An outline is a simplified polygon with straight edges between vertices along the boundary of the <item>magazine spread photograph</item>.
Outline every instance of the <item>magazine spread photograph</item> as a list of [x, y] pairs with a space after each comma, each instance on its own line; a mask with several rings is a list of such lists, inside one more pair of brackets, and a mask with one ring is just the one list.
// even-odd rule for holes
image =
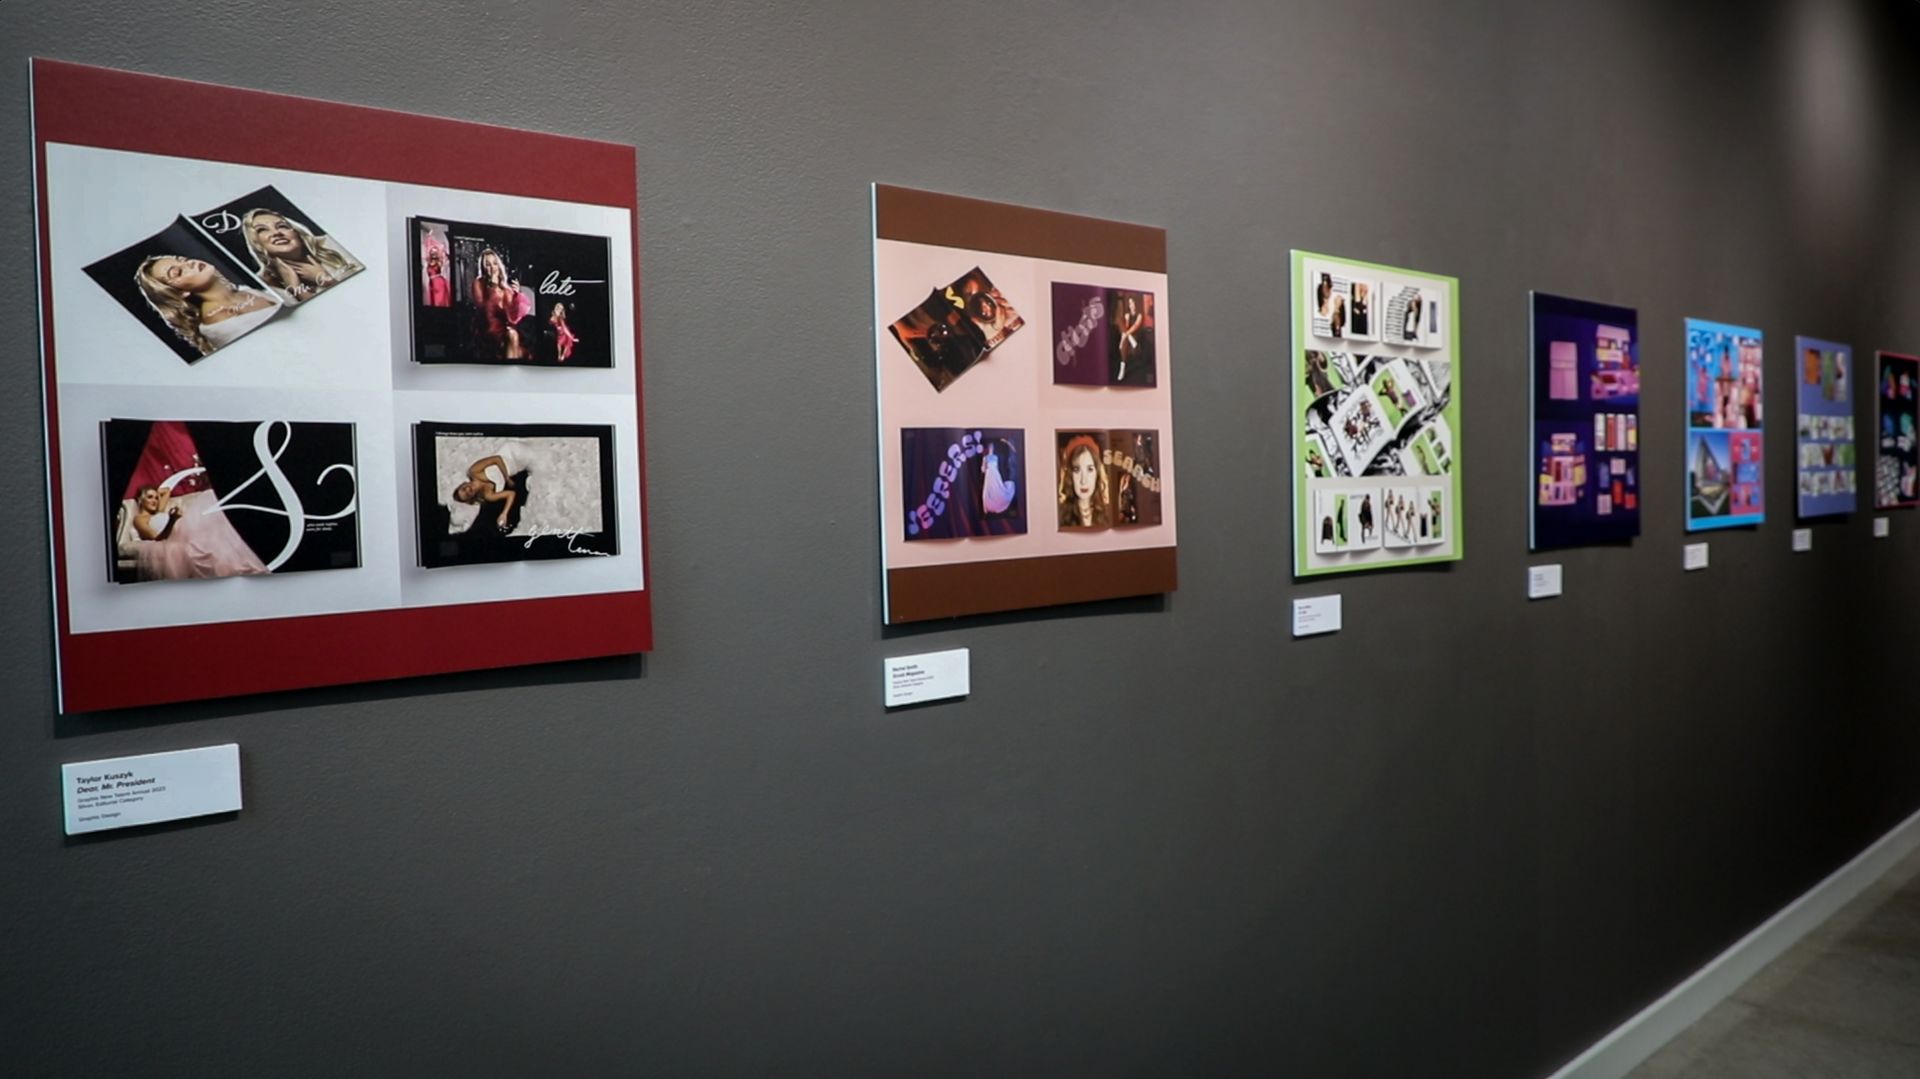
[[104, 533], [107, 539], [110, 580], [123, 584], [163, 580], [201, 579], [354, 568], [361, 564], [357, 517], [358, 489], [354, 426], [350, 423], [112, 419], [101, 423], [105, 493]]
[[950, 284], [933, 289], [922, 303], [893, 322], [888, 329], [936, 391], [941, 391], [983, 359], [1026, 322], [978, 266]]
[[613, 427], [603, 425], [424, 422], [414, 425], [419, 564], [428, 567], [610, 556], [618, 553]]
[[416, 217], [409, 220], [413, 359], [420, 364], [470, 364], [605, 368], [613, 366], [609, 239], [605, 237], [537, 229]]
[[910, 541], [1025, 534], [1028, 530], [1023, 474], [1025, 463], [1024, 431], [1012, 428], [907, 428], [901, 429], [903, 503], [906, 507], [905, 538]]

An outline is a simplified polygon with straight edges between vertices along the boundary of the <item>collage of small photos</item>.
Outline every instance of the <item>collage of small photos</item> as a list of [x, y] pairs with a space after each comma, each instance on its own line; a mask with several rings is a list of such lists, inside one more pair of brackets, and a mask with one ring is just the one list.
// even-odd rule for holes
[[1797, 395], [1796, 440], [1797, 516], [1804, 519], [1850, 513], [1856, 509], [1856, 453], [1852, 393], [1853, 351], [1846, 345], [1802, 336], [1795, 339]]
[[1293, 265], [1297, 307], [1294, 368], [1295, 432], [1299, 469], [1295, 570], [1300, 576], [1461, 557], [1457, 453], [1458, 395], [1455, 391], [1457, 336], [1452, 303], [1458, 285], [1450, 278], [1296, 252]]
[[1761, 330], [1690, 318], [1686, 322], [1687, 357], [1686, 530], [1694, 531], [1763, 523], [1765, 516], [1762, 374], [1763, 340]]
[[[48, 197], [71, 627], [75, 634], [637, 588], [638, 492], [632, 460], [638, 440], [627, 211], [79, 146], [48, 146]], [[546, 575], [486, 570], [500, 563], [618, 562]]]
[[[876, 358], [882, 422], [883, 538], [892, 591], [915, 586], [917, 570], [993, 563], [1019, 573], [1028, 560], [1172, 545], [1170, 425], [1165, 274], [998, 251], [902, 242], [876, 237]], [[990, 218], [999, 204], [974, 204]]]
[[1920, 421], [1920, 357], [1881, 352], [1877, 356], [1875, 507], [1883, 509], [1904, 508], [1920, 505], [1920, 431], [1915, 430]]
[[1534, 486], [1530, 544], [1533, 550], [1630, 540], [1640, 533], [1639, 422], [1640, 370], [1636, 310], [1536, 292], [1532, 296], [1532, 393]]

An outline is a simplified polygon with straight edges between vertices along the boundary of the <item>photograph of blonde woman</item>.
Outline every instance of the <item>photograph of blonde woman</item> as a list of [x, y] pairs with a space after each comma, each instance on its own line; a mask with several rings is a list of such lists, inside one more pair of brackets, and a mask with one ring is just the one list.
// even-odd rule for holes
[[248, 271], [182, 218], [166, 229], [86, 266], [85, 272], [177, 357], [190, 363], [200, 361], [270, 321], [284, 306], [275, 295], [259, 287]]
[[364, 267], [349, 255], [335, 247], [328, 237], [315, 234], [283, 214], [257, 208], [247, 212], [243, 219], [244, 236], [262, 279], [289, 303], [302, 303], [357, 273]]
[[613, 283], [608, 238], [502, 225], [415, 217], [408, 219], [413, 266], [410, 272], [423, 299], [410, 313], [414, 362], [425, 364], [509, 364], [595, 368], [612, 367], [614, 335], [611, 324]]
[[195, 217], [199, 226], [290, 307], [304, 303], [359, 273], [365, 267], [338, 240], [325, 234], [315, 221], [276, 188], [267, 185]]
[[205, 357], [267, 321], [279, 310], [279, 301], [264, 292], [234, 283], [207, 261], [169, 254], [146, 257], [135, 272], [135, 284], [155, 313], [183, 341]]

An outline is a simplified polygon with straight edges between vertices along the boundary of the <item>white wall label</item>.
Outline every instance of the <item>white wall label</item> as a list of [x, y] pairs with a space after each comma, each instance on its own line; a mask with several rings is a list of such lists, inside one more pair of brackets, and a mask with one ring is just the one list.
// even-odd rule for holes
[[884, 686], [885, 708], [967, 696], [970, 691], [970, 649], [962, 648], [953, 650], [884, 659]]
[[1298, 637], [1336, 632], [1342, 628], [1342, 596], [1337, 594], [1295, 599], [1293, 603], [1293, 636]]
[[1708, 566], [1709, 560], [1709, 545], [1705, 542], [1686, 544], [1683, 548], [1683, 569], [1687, 571], [1705, 570]]
[[1810, 528], [1795, 528], [1792, 533], [1792, 549], [1795, 553], [1812, 551], [1812, 534]]
[[1887, 538], [1890, 534], [1890, 522], [1889, 518], [1883, 516], [1874, 518], [1873, 525], [1873, 534], [1874, 538]]
[[1559, 596], [1563, 593], [1563, 564], [1545, 564], [1528, 567], [1528, 599], [1538, 599]]
[[66, 834], [73, 835], [233, 811], [243, 808], [237, 743], [193, 749], [74, 763], [62, 765]]

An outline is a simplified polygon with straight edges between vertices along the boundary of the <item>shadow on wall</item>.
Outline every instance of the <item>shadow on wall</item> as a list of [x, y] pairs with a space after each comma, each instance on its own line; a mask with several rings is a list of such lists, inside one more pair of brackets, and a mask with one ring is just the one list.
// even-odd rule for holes
[[636, 654], [472, 671], [203, 701], [191, 701], [152, 707], [53, 716], [53, 737], [65, 739], [163, 725], [303, 709], [331, 707], [452, 694], [611, 682], [637, 681], [646, 677], [645, 655]]

